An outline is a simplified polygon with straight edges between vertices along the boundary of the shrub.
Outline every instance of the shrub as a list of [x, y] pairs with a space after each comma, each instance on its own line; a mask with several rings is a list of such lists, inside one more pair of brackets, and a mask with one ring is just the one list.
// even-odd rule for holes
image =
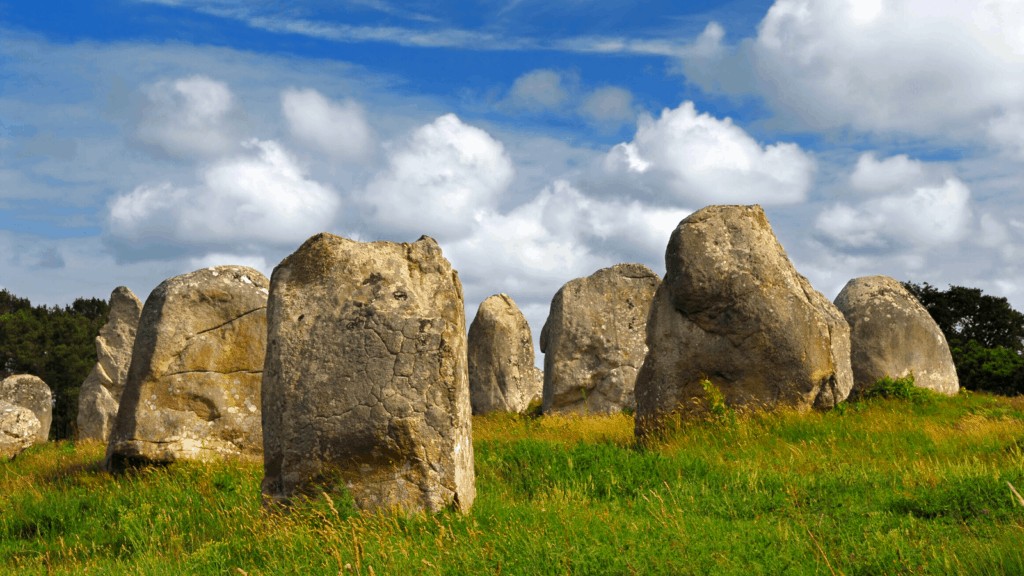
[[858, 399], [865, 400], [880, 398], [903, 400], [915, 403], [926, 403], [934, 400], [936, 394], [926, 389], [915, 387], [913, 373], [906, 376], [898, 378], [885, 376], [861, 392]]

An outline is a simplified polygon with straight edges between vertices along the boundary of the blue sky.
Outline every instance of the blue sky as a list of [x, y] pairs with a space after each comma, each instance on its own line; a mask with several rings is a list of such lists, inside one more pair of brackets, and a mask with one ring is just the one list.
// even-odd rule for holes
[[106, 297], [116, 285], [127, 285], [143, 299], [160, 280], [210, 264], [247, 263], [267, 273], [308, 236], [323, 230], [361, 239], [412, 240], [432, 234], [461, 273], [471, 317], [482, 298], [501, 291], [514, 296], [538, 334], [552, 295], [565, 281], [622, 261], [641, 261], [662, 274], [664, 245], [678, 220], [707, 204], [761, 203], [796, 267], [830, 298], [852, 277], [882, 273], [906, 280], [978, 286], [1024, 309], [1024, 202], [1024, 7], [1018, 1], [878, 0], [671, 2], [489, 0], [462, 2], [198, 0], [0, 1], [0, 285], [39, 303], [65, 303], [77, 296]]

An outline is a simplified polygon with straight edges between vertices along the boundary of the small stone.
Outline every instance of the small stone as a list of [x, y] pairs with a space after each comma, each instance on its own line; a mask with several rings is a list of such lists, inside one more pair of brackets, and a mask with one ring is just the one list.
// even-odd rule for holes
[[634, 387], [637, 374], [647, 351], [644, 334], [652, 299], [660, 281], [658, 275], [642, 264], [619, 264], [566, 283], [553, 298], [548, 318], [541, 332], [540, 347], [544, 355], [543, 413], [565, 412], [570, 413], [608, 414], [635, 408]]
[[468, 366], [472, 409], [474, 414], [486, 414], [492, 412], [505, 412], [524, 413], [533, 401], [540, 401], [543, 383], [543, 374], [535, 365], [533, 342], [529, 325], [513, 299], [504, 293], [488, 297], [481, 304], [468, 332]]
[[51, 390], [43, 380], [33, 375], [23, 374], [10, 376], [0, 382], [0, 400], [31, 410], [40, 424], [36, 434], [35, 443], [45, 443], [48, 439], [52, 420], [53, 398]]
[[0, 460], [8, 460], [12, 459], [37, 442], [42, 428], [38, 419], [32, 411], [25, 407], [15, 405], [5, 401], [0, 401]]
[[857, 394], [884, 377], [900, 378], [913, 373], [915, 386], [947, 395], [956, 395], [959, 390], [959, 381], [948, 344], [943, 333], [929, 313], [920, 303], [898, 280], [885, 276], [870, 276], [850, 280], [834, 301], [851, 326], [851, 357], [854, 380], [853, 394]]

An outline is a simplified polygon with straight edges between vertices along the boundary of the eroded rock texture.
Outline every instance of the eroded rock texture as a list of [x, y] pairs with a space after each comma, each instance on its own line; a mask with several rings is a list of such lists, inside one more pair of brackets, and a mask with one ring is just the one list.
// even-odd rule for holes
[[0, 401], [0, 461], [10, 460], [37, 442], [42, 428], [38, 419], [32, 411], [27, 408], [15, 405], [5, 401]]
[[291, 497], [347, 488], [359, 508], [432, 512], [451, 506], [467, 511], [476, 497], [466, 350], [465, 314], [460, 280], [434, 240], [425, 236], [413, 244], [384, 242], [362, 243], [327, 234], [313, 236], [274, 270], [268, 314], [269, 338], [263, 385], [265, 468], [263, 492], [268, 501], [288, 501]]
[[95, 340], [97, 363], [80, 387], [77, 421], [77, 434], [79, 439], [107, 442], [116, 417], [121, 395], [124, 389], [137, 327], [143, 304], [127, 287], [121, 286], [111, 293], [108, 321], [101, 329]]
[[47, 441], [52, 421], [53, 396], [49, 386], [41, 379], [33, 375], [22, 374], [10, 376], [0, 382], [0, 401], [4, 401], [16, 406], [26, 408], [31, 411], [39, 422], [39, 427], [36, 434], [35, 443], [43, 443]]
[[958, 377], [948, 344], [941, 330], [928, 312], [898, 280], [884, 276], [870, 276], [851, 280], [836, 298], [835, 304], [844, 315], [851, 328], [851, 358], [854, 381], [854, 395], [885, 376], [897, 378], [913, 373], [915, 386], [929, 389], [947, 395], [955, 395], [959, 390]]
[[494, 412], [524, 413], [532, 401], [540, 399], [543, 382], [542, 372], [534, 364], [535, 359], [532, 337], [528, 323], [512, 298], [505, 294], [489, 296], [480, 305], [468, 332], [468, 361], [471, 404], [474, 415]]
[[666, 276], [654, 299], [647, 329], [648, 353], [636, 383], [638, 437], [658, 431], [670, 414], [684, 417], [707, 409], [706, 393], [701, 383], [705, 378], [720, 390], [729, 406], [760, 408], [786, 406], [800, 409], [829, 408], [846, 398], [852, 387], [849, 328], [840, 311], [796, 272], [759, 206], [709, 206], [683, 220], [671, 236], [666, 253]]
[[164, 281], [148, 297], [141, 313], [124, 392], [107, 451], [107, 467], [115, 471], [131, 463], [168, 462], [180, 459], [207, 460], [228, 457], [258, 458], [262, 452], [260, 385], [266, 345], [266, 310], [269, 282], [258, 270], [239, 266], [222, 266], [203, 269]]
[[588, 277], [575, 279], [564, 285], [553, 298], [549, 315], [540, 336], [540, 348], [544, 355], [543, 413], [564, 412], [600, 414], [614, 413], [635, 406], [634, 387], [637, 372], [646, 354], [644, 331], [652, 299], [660, 281], [658, 275], [642, 264], [620, 264], [596, 272]]

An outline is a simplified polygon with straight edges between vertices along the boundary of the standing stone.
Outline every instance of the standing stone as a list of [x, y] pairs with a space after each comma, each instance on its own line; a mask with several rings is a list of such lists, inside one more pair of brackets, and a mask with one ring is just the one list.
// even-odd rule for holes
[[846, 398], [852, 387], [849, 328], [841, 313], [796, 271], [775, 236], [760, 206], [708, 206], [683, 220], [671, 236], [666, 253], [666, 277], [655, 298], [647, 328], [648, 354], [636, 382], [638, 438], [659, 430], [673, 413], [682, 417], [708, 409], [707, 394], [701, 382], [707, 380], [721, 391], [727, 405], [734, 407], [765, 408], [779, 406], [828, 409]]
[[5, 401], [0, 401], [0, 462], [12, 459], [38, 441], [41, 430], [41, 424], [32, 411], [27, 408], [15, 405]]
[[534, 351], [532, 337], [528, 323], [512, 298], [505, 294], [489, 296], [481, 304], [468, 332], [468, 362], [471, 402], [473, 414], [484, 414], [492, 412], [525, 412], [530, 404], [541, 397], [543, 382], [542, 372], [534, 365]]
[[117, 412], [121, 395], [124, 389], [137, 327], [143, 304], [127, 287], [121, 286], [112, 291], [107, 323], [103, 326], [95, 340], [97, 363], [80, 388], [77, 422], [79, 440], [98, 440], [104, 442], [108, 440]]
[[25, 374], [9, 376], [0, 383], [0, 400], [30, 410], [38, 420], [40, 425], [35, 438], [35, 443], [45, 443], [48, 439], [52, 419], [53, 399], [51, 390], [43, 380], [33, 375]]
[[434, 240], [426, 236], [411, 244], [386, 242], [363, 243], [323, 233], [309, 239], [273, 271], [268, 315], [269, 337], [263, 384], [265, 471], [262, 489], [267, 500], [288, 502], [291, 497], [347, 488], [358, 508], [369, 510], [436, 511], [452, 506], [466, 512], [476, 498], [467, 363], [465, 319], [461, 282]]
[[260, 384], [266, 345], [266, 310], [269, 281], [259, 271], [241, 266], [221, 266], [200, 270], [163, 281], [148, 297], [141, 313], [124, 392], [107, 451], [107, 469], [119, 470], [132, 463], [171, 462], [179, 459], [210, 460], [225, 457], [259, 458], [263, 448], [260, 421]]
[[476, 495], [466, 352], [466, 323], [460, 279], [433, 239], [425, 237], [410, 245], [387, 242], [362, 243], [323, 233], [309, 239], [272, 272], [268, 320], [269, 336], [263, 382], [264, 496], [270, 501], [346, 488], [359, 508], [409, 511], [436, 510], [451, 506], [467, 511]]
[[553, 298], [548, 318], [541, 332], [540, 347], [545, 354], [542, 410], [545, 414], [556, 412], [607, 414], [635, 408], [634, 389], [637, 372], [646, 354], [644, 331], [653, 296], [660, 282], [658, 275], [642, 264], [619, 264], [566, 283]]
[[898, 378], [913, 373], [915, 386], [954, 396], [959, 390], [959, 381], [948, 344], [943, 333], [929, 313], [911, 293], [898, 281], [886, 276], [871, 276], [851, 279], [836, 298], [835, 304], [844, 315], [851, 328], [851, 357], [854, 380], [853, 394], [858, 394], [884, 376]]

